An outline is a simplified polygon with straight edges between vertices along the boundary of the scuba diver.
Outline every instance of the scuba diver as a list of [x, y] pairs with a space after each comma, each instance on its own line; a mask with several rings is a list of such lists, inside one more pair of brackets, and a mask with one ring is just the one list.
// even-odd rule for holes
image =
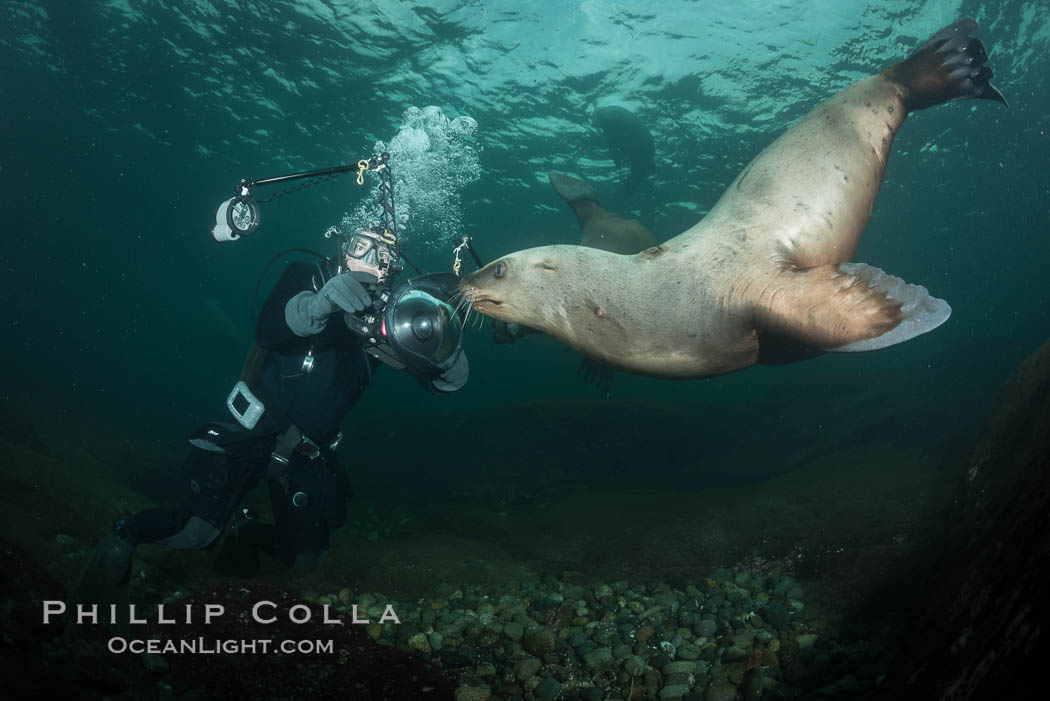
[[[347, 476], [334, 451], [342, 435], [339, 426], [370, 384], [380, 363], [408, 372], [429, 392], [444, 394], [458, 390], [468, 381], [468, 361], [462, 347], [462, 319], [451, 302], [459, 279], [452, 273], [421, 275], [394, 287], [393, 278], [402, 268], [396, 233], [383, 226], [342, 236], [337, 259], [320, 258], [316, 263], [298, 261], [288, 264], [266, 299], [254, 326], [255, 342], [227, 405], [236, 422], [210, 422], [186, 438], [192, 447], [184, 466], [191, 490], [180, 505], [149, 508], [119, 522], [97, 545], [70, 594], [73, 603], [115, 605], [126, 611], [133, 552], [139, 544], [157, 544], [181, 550], [213, 547], [233, 514], [235, 523], [222, 541], [216, 566], [220, 571], [249, 577], [258, 570], [260, 549], [300, 573], [314, 568], [328, 549], [330, 532], [344, 524], [350, 490]], [[263, 479], [268, 483], [274, 523], [264, 523], [249, 510], [239, 508], [244, 497]]]

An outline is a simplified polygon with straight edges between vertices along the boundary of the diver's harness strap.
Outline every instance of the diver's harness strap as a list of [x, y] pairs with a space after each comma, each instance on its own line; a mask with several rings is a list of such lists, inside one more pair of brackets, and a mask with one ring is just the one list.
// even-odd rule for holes
[[267, 476], [269, 480], [280, 483], [287, 490], [288, 486], [287, 471], [291, 456], [301, 442], [303, 437], [301, 432], [295, 424], [290, 424], [287, 429], [279, 435], [270, 456], [270, 460], [267, 469]]
[[278, 436], [270, 456], [266, 474], [268, 479], [278, 483], [287, 491], [289, 486], [287, 474], [293, 453], [297, 452], [312, 461], [335, 450], [343, 436], [342, 431], [338, 432], [334, 439], [325, 448], [320, 446], [303, 434], [295, 424], [289, 424], [287, 428]]

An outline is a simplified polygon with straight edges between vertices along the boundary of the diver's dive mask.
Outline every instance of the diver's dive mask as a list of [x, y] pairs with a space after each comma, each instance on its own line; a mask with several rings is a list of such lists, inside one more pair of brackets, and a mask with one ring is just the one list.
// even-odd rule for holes
[[395, 235], [386, 231], [382, 233], [376, 232], [362, 231], [349, 235], [343, 245], [343, 251], [346, 256], [359, 260], [368, 265], [374, 266], [386, 272], [395, 273], [400, 270], [400, 257], [397, 247], [397, 239]]

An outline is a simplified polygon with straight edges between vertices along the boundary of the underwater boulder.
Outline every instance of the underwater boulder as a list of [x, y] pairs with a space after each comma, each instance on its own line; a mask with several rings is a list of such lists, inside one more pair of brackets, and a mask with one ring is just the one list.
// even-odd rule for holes
[[1020, 698], [1044, 684], [1045, 672], [1041, 664], [1050, 649], [1050, 600], [1045, 593], [1050, 577], [1050, 391], [1050, 339], [1016, 369], [1002, 387], [967, 463], [949, 519], [939, 558], [932, 559], [927, 588], [919, 602], [915, 625], [875, 698], [879, 699], [979, 699]]

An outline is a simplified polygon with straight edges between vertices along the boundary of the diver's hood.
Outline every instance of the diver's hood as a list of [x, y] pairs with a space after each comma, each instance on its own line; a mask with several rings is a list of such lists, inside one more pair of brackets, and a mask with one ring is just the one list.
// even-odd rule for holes
[[457, 290], [459, 278], [452, 273], [435, 273], [414, 278], [405, 282], [394, 290], [383, 314], [384, 327], [383, 332], [398, 359], [408, 367], [431, 376], [441, 374], [452, 367], [462, 352], [462, 319], [456, 312], [452, 299]]

